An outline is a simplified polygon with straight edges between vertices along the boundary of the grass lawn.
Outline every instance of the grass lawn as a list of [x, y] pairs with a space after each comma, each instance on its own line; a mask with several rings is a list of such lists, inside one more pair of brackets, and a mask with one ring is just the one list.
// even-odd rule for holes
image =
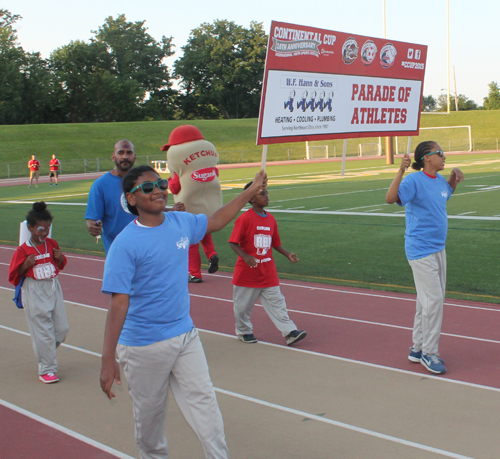
[[[321, 163], [286, 165], [268, 167], [270, 200], [269, 210], [277, 219], [283, 246], [297, 253], [301, 262], [294, 264], [275, 252], [275, 259], [280, 277], [284, 278], [413, 293], [414, 289], [411, 271], [404, 253], [404, 210], [396, 205], [387, 205], [384, 199], [386, 191], [395, 174], [397, 166], [387, 166], [380, 160], [348, 162], [345, 177], [340, 177], [340, 163]], [[466, 179], [459, 187], [448, 203], [449, 225], [447, 248], [448, 264], [448, 297], [500, 303], [500, 277], [498, 268], [500, 205], [500, 154], [476, 154], [463, 156], [448, 156], [445, 177], [455, 165], [464, 171]], [[57, 190], [43, 183], [37, 190], [19, 186], [2, 188], [0, 207], [4, 223], [1, 243], [15, 245], [18, 239], [19, 225], [35, 200], [46, 200], [55, 218], [53, 235], [64, 251], [104, 255], [102, 243], [97, 244], [86, 230], [84, 219], [85, 205], [92, 180], [62, 182]], [[220, 174], [225, 202], [230, 201], [255, 174], [258, 168], [223, 169]], [[227, 242], [233, 226], [229, 226], [213, 236], [221, 259], [221, 270], [232, 271], [236, 258]], [[26, 200], [26, 203], [5, 203], [13, 200]]]
[[[167, 142], [170, 132], [180, 124], [193, 124], [200, 128], [205, 138], [212, 142], [219, 152], [222, 164], [259, 161], [263, 147], [256, 145], [257, 119], [231, 120], [160, 121], [142, 122], [0, 126], [0, 178], [28, 176], [27, 162], [33, 153], [41, 162], [41, 174], [48, 173], [48, 161], [53, 153], [61, 160], [63, 173], [76, 173], [96, 170], [98, 162], [100, 170], [109, 170], [113, 165], [110, 158], [115, 142], [126, 137], [134, 143], [137, 155], [143, 157], [145, 161], [165, 159], [165, 154], [158, 149]], [[476, 150], [498, 149], [496, 139], [500, 138], [500, 111], [479, 110], [446, 114], [422, 114], [421, 127], [459, 126], [472, 125], [472, 136], [476, 141]], [[412, 149], [422, 140], [433, 139], [439, 142], [445, 151], [455, 151], [468, 150], [468, 131], [464, 129], [421, 131], [421, 135], [412, 139]], [[306, 155], [304, 143], [269, 145], [268, 160], [303, 159]], [[329, 156], [342, 155], [342, 140], [310, 142], [311, 146], [328, 145]], [[378, 142], [378, 137], [348, 140], [348, 155], [357, 156], [359, 143], [372, 144]], [[398, 140], [399, 153], [407, 149], [407, 138], [401, 136]], [[364, 155], [376, 154], [375, 145], [365, 145]], [[316, 150], [316, 155], [324, 154], [325, 149]]]

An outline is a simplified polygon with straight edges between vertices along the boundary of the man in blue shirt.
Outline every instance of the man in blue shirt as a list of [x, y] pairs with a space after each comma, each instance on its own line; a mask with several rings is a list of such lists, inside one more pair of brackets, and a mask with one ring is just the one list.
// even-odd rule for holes
[[116, 166], [113, 169], [95, 181], [90, 189], [86, 213], [85, 216], [88, 231], [92, 236], [97, 237], [102, 235], [105, 251], [107, 253], [111, 244], [117, 235], [121, 232], [123, 228], [135, 218], [128, 210], [126, 200], [122, 190], [122, 186], [121, 179], [134, 165], [136, 158], [133, 144], [127, 140], [120, 140], [115, 144], [113, 153], [111, 157]]

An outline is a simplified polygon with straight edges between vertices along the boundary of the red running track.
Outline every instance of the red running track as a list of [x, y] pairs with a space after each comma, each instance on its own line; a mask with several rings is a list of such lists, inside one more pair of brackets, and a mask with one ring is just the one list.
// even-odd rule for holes
[[[303, 350], [425, 375], [430, 375], [421, 365], [412, 363], [407, 360], [410, 345], [415, 303], [415, 295], [361, 289], [285, 280], [280, 283], [291, 317], [300, 329], [306, 329], [309, 335], [295, 346]], [[500, 388], [500, 369], [497, 356], [500, 352], [500, 341], [497, 336], [500, 325], [500, 306], [494, 304], [452, 300], [446, 300], [440, 352], [448, 370], [447, 374], [441, 377], [468, 383]], [[192, 318], [198, 328], [230, 335], [234, 335], [234, 319], [232, 309], [231, 273], [218, 273], [214, 275], [205, 275], [203, 284], [190, 284]], [[60, 274], [65, 300], [99, 307], [107, 309], [109, 298], [100, 292], [104, 259], [99, 257], [68, 254], [68, 267]], [[284, 340], [260, 306], [256, 306], [252, 318], [255, 334], [259, 340], [285, 346]], [[8, 266], [14, 247], [0, 246], [0, 286], [12, 287], [7, 281]]]

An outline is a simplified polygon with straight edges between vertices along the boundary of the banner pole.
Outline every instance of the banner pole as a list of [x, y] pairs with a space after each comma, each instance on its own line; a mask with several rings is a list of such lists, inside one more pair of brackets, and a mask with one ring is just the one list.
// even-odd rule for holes
[[262, 157], [261, 164], [261, 169], [265, 170], [266, 165], [267, 155], [268, 145], [266, 144], [267, 145], [263, 145]]
[[347, 149], [347, 139], [344, 139], [343, 144], [343, 150], [342, 163], [341, 172], [341, 176], [344, 176], [345, 170], [345, 165]]

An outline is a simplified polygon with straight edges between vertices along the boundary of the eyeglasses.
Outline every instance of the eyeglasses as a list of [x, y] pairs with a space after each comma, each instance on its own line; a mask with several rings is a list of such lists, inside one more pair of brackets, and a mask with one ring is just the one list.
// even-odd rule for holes
[[144, 182], [130, 190], [130, 193], [133, 193], [140, 188], [143, 192], [145, 194], [149, 194], [153, 192], [155, 187], [156, 186], [157, 186], [159, 190], [164, 191], [168, 189], [168, 181], [164, 179], [160, 179], [155, 182]]
[[438, 155], [442, 158], [444, 158], [444, 152], [441, 150], [436, 150], [438, 151], [431, 152], [424, 155], [424, 156], [428, 156], [436, 154], [440, 154]]

